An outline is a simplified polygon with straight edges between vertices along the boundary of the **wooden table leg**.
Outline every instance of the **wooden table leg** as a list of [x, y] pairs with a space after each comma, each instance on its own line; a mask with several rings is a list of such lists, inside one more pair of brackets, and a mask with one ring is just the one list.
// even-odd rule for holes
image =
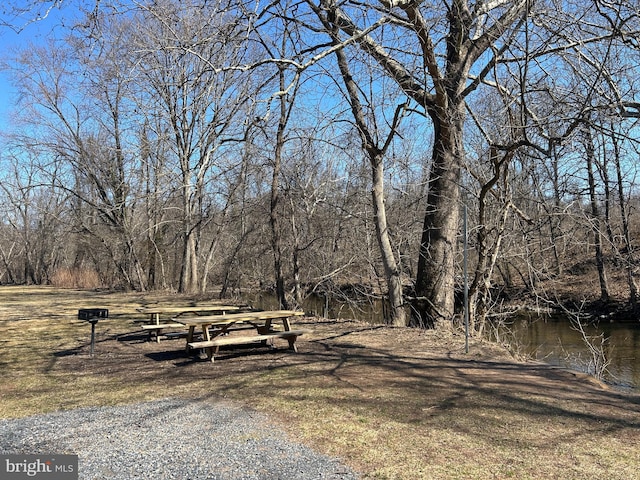
[[297, 340], [297, 336], [293, 337], [289, 337], [287, 338], [289, 345], [289, 349], [292, 350], [297, 353], [297, 348], [295, 344], [296, 340]]
[[[211, 340], [211, 338], [209, 330], [210, 325], [204, 324], [202, 325], [202, 329], [203, 341], [207, 341]], [[207, 356], [210, 361], [213, 362], [214, 360], [214, 354], [213, 347], [207, 347], [205, 350]]]
[[[160, 324], [159, 319], [159, 313], [152, 313], [150, 314], [149, 323], [152, 324], [158, 325]], [[156, 343], [160, 343], [160, 337], [159, 337], [161, 330], [157, 329], [159, 330], [155, 330]], [[153, 330], [149, 330], [148, 340], [151, 341]]]
[[204, 341], [208, 341], [211, 340], [209, 329], [209, 325], [202, 325], [202, 329], [203, 339]]
[[291, 327], [289, 317], [283, 317], [283, 326], [286, 332], [291, 330]]
[[186, 345], [186, 351], [188, 354], [190, 349], [189, 346], [189, 342], [190, 344], [193, 340], [195, 326], [191, 325], [190, 324], [187, 336]]

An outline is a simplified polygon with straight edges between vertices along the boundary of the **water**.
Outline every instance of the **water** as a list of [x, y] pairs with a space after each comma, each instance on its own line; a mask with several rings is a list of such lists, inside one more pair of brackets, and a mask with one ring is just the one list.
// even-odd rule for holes
[[[383, 302], [378, 299], [365, 300], [358, 302], [353, 301], [349, 302], [337, 300], [336, 299], [319, 295], [309, 295], [303, 302], [302, 308], [308, 315], [312, 315], [334, 319], [354, 319], [375, 324], [384, 324], [383, 306]], [[276, 296], [270, 293], [261, 292], [253, 295], [245, 296], [249, 304], [256, 308], [265, 309], [278, 309], [279, 307]]]
[[[494, 339], [496, 334], [501, 342], [506, 343], [516, 352], [552, 365], [569, 368], [591, 374], [595, 374], [594, 358], [582, 334], [573, 327], [569, 318], [529, 315], [503, 321], [491, 328]], [[585, 325], [585, 336], [597, 349], [601, 349], [608, 364], [603, 374], [603, 380], [617, 387], [640, 392], [640, 322], [630, 323], [614, 323], [602, 322], [597, 325]], [[321, 296], [309, 296], [302, 307], [308, 314], [331, 318], [357, 319], [375, 324], [383, 323], [383, 310], [382, 301], [378, 300], [364, 301], [357, 304], [353, 302], [345, 302]], [[255, 308], [270, 309], [278, 309], [278, 304], [274, 294], [262, 293], [251, 296], [248, 300]]]
[[[574, 326], [568, 318], [554, 317], [524, 316], [504, 322], [494, 330], [493, 335], [497, 334], [502, 342], [506, 342], [515, 350], [532, 358], [554, 365], [594, 374], [597, 368], [595, 360], [599, 357], [601, 351], [607, 363], [602, 379], [606, 382], [621, 388], [640, 391], [640, 323], [615, 323], [603, 322], [591, 325], [584, 325], [584, 335]], [[590, 350], [587, 341], [596, 348], [595, 356]]]

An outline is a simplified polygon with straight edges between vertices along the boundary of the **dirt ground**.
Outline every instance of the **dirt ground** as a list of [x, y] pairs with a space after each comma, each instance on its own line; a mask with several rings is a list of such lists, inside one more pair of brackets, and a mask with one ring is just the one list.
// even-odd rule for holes
[[[56, 327], [42, 317], [29, 314], [30, 304], [3, 305], [0, 315], [2, 383], [0, 417], [11, 417], [88, 405], [125, 403], [172, 396], [236, 401], [284, 426], [294, 437], [327, 454], [338, 457], [368, 478], [391, 479], [548, 479], [640, 479], [640, 396], [614, 390], [582, 374], [534, 363], [516, 361], [499, 346], [472, 338], [469, 353], [465, 353], [463, 335], [304, 317], [295, 320], [295, 326], [314, 330], [298, 340], [298, 354], [286, 350], [286, 341], [276, 340], [276, 349], [248, 347], [222, 350], [213, 363], [185, 353], [183, 338], [150, 342], [135, 321], [134, 306], [149, 301], [143, 297], [120, 294], [88, 298], [67, 293], [67, 301], [58, 301]], [[110, 319], [98, 323], [95, 357], [89, 357], [89, 326], [74, 317], [79, 304], [99, 301], [110, 306]], [[25, 338], [41, 342], [37, 352], [25, 345]]]

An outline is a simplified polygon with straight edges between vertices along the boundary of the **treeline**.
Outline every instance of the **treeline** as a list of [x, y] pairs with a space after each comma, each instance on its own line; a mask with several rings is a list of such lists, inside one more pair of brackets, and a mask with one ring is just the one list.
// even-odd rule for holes
[[[416, 314], [414, 322], [428, 326], [450, 321], [458, 314], [454, 302], [462, 284], [462, 213], [468, 210], [470, 303], [474, 329], [481, 329], [487, 314], [498, 306], [504, 289], [520, 289], [554, 302], [558, 292], [548, 289], [578, 265], [595, 264], [596, 297], [637, 302], [635, 238], [639, 231], [636, 211], [637, 103], [638, 11], [632, 4], [581, 1], [549, 10], [531, 2], [453, 2], [454, 11], [439, 4], [306, 2], [261, 4], [164, 0], [160, 2], [90, 4], [73, 25], [44, 44], [26, 46], [7, 63], [19, 92], [15, 116], [5, 127], [1, 164], [0, 282], [192, 292], [217, 289], [224, 298], [254, 289], [273, 289], [283, 306], [299, 305], [308, 293], [358, 284], [366, 294], [387, 296], [392, 324], [407, 324], [407, 304]], [[612, 289], [609, 276], [622, 273], [625, 289]]]

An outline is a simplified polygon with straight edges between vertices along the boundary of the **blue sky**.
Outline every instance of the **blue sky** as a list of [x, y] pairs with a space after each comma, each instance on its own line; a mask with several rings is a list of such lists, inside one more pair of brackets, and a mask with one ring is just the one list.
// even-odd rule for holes
[[[61, 30], [55, 28], [60, 20], [60, 11], [51, 11], [50, 16], [43, 20], [26, 24], [25, 22], [17, 23], [16, 28], [22, 27], [21, 31], [17, 32], [6, 26], [0, 26], [0, 49], [3, 61], [14, 52], [20, 48], [24, 48], [31, 44], [43, 43], [55, 33]], [[9, 117], [15, 101], [16, 92], [11, 84], [9, 74], [5, 71], [0, 69], [0, 130], [6, 130], [9, 125]]]

